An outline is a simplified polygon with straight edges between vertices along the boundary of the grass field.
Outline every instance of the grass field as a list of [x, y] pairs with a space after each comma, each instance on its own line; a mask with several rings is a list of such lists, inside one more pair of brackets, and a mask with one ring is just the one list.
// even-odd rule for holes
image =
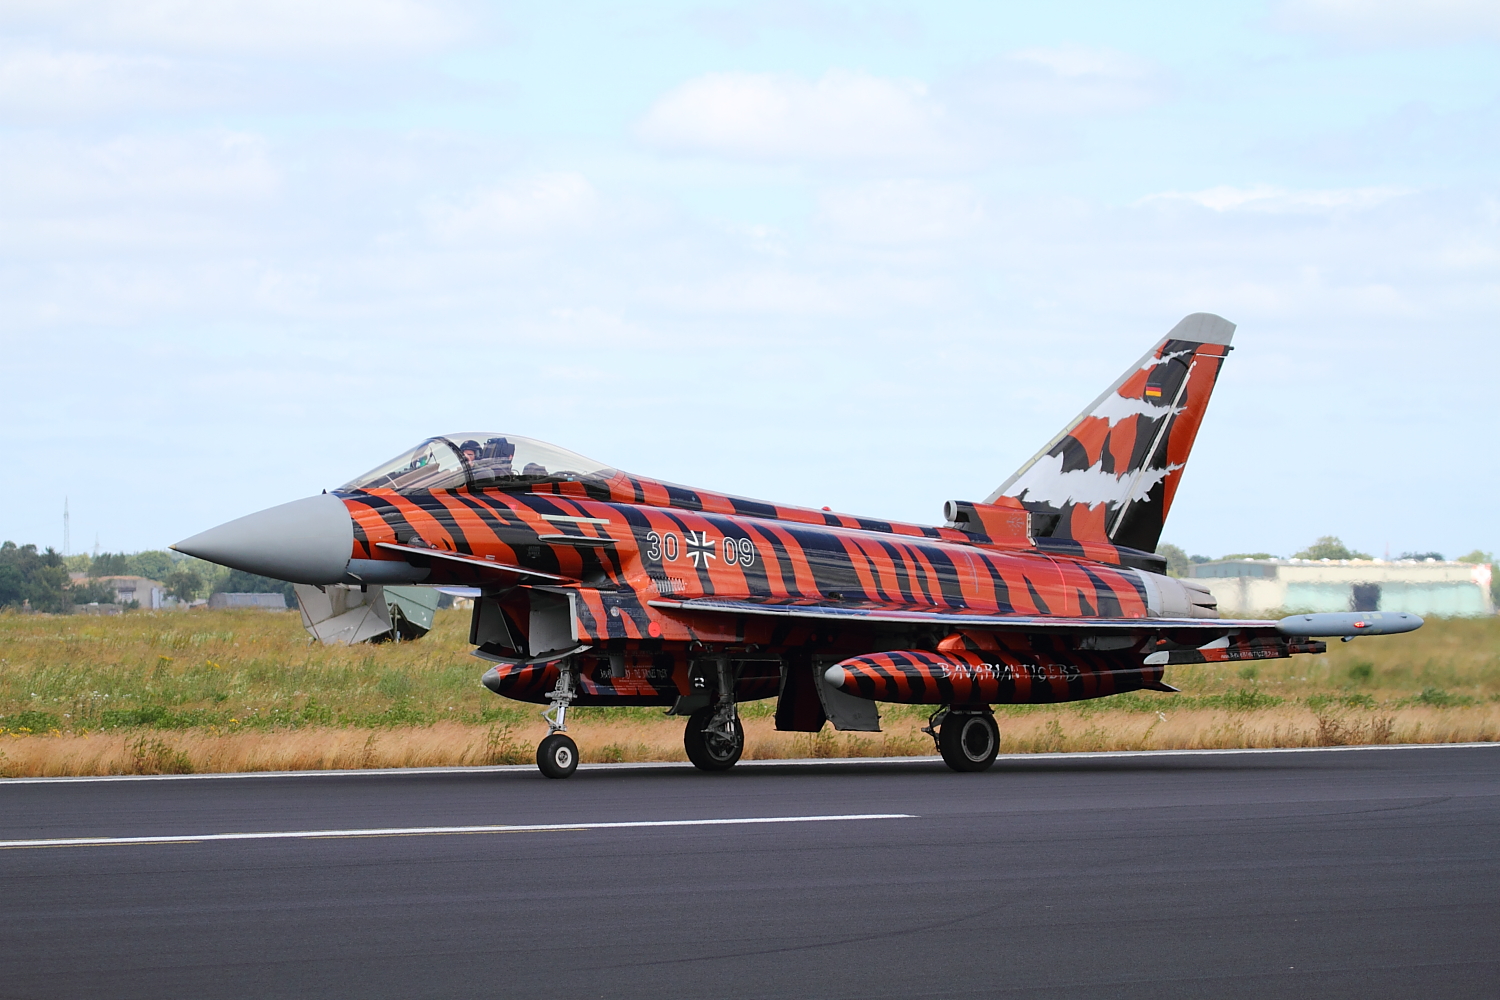
[[[545, 728], [537, 707], [499, 699], [477, 684], [485, 665], [469, 655], [466, 612], [439, 612], [434, 630], [422, 640], [398, 645], [331, 647], [310, 644], [296, 615], [248, 611], [199, 611], [102, 617], [0, 614], [0, 776], [345, 768], [528, 762]], [[1333, 643], [1328, 655], [1243, 665], [1171, 668], [1167, 678], [1182, 694], [1138, 693], [1060, 706], [998, 708], [1006, 752], [1124, 749], [1329, 745], [1350, 743], [1492, 741], [1500, 737], [1500, 619], [1432, 620], [1416, 634]], [[933, 753], [931, 740], [919, 732], [929, 708], [883, 705], [884, 734], [786, 734], [773, 731], [770, 701], [744, 705], [748, 758], [830, 757]], [[681, 723], [654, 708], [579, 708], [569, 713], [570, 729], [586, 761], [682, 760]]]

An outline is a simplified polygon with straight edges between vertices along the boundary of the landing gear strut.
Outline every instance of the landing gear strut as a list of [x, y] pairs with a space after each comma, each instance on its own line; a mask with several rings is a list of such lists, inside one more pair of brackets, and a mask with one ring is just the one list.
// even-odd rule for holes
[[567, 778], [577, 769], [579, 753], [575, 742], [565, 734], [567, 708], [576, 695], [576, 678], [572, 663], [567, 663], [560, 668], [556, 686], [548, 695], [551, 705], [543, 714], [548, 724], [549, 734], [539, 744], [537, 752], [537, 764], [543, 775], [552, 778]]
[[718, 700], [714, 705], [697, 710], [689, 717], [684, 734], [684, 746], [690, 761], [698, 768], [707, 771], [722, 771], [731, 768], [740, 759], [744, 745], [744, 728], [738, 716], [734, 699], [734, 673], [726, 656], [717, 660]]
[[976, 772], [988, 769], [993, 763], [999, 751], [1000, 734], [993, 716], [987, 709], [955, 709], [944, 707], [933, 714], [923, 732], [933, 736], [938, 749], [945, 763], [953, 770], [959, 772]]

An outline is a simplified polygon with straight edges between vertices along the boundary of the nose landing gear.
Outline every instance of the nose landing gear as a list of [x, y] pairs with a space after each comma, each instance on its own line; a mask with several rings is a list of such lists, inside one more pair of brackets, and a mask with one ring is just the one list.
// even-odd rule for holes
[[548, 695], [551, 705], [544, 714], [550, 733], [539, 744], [537, 752], [537, 765], [544, 776], [551, 778], [567, 778], [577, 769], [579, 754], [575, 742], [565, 734], [567, 708], [576, 695], [576, 679], [573, 666], [568, 664], [560, 669], [556, 686]]

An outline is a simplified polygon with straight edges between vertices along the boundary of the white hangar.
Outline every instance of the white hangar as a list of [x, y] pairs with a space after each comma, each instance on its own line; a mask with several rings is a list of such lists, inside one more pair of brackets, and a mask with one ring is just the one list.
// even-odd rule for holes
[[1323, 612], [1350, 611], [1405, 611], [1420, 615], [1469, 616], [1493, 614], [1490, 565], [1433, 560], [1359, 560], [1253, 559], [1246, 558], [1194, 564], [1188, 574], [1208, 588], [1218, 601], [1219, 612], [1225, 616], [1245, 615], [1272, 610]]

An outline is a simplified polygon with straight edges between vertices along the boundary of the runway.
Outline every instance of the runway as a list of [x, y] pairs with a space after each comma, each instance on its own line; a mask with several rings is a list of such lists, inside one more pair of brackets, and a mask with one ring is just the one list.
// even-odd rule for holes
[[861, 998], [908, 997], [1266, 998], [1495, 997], [1500, 970], [1500, 745], [1303, 752], [1012, 756], [980, 775], [951, 774], [936, 760], [757, 764], [710, 776], [684, 765], [584, 768], [568, 781], [547, 781], [530, 768], [135, 780], [0, 781], [0, 998], [554, 997]]

